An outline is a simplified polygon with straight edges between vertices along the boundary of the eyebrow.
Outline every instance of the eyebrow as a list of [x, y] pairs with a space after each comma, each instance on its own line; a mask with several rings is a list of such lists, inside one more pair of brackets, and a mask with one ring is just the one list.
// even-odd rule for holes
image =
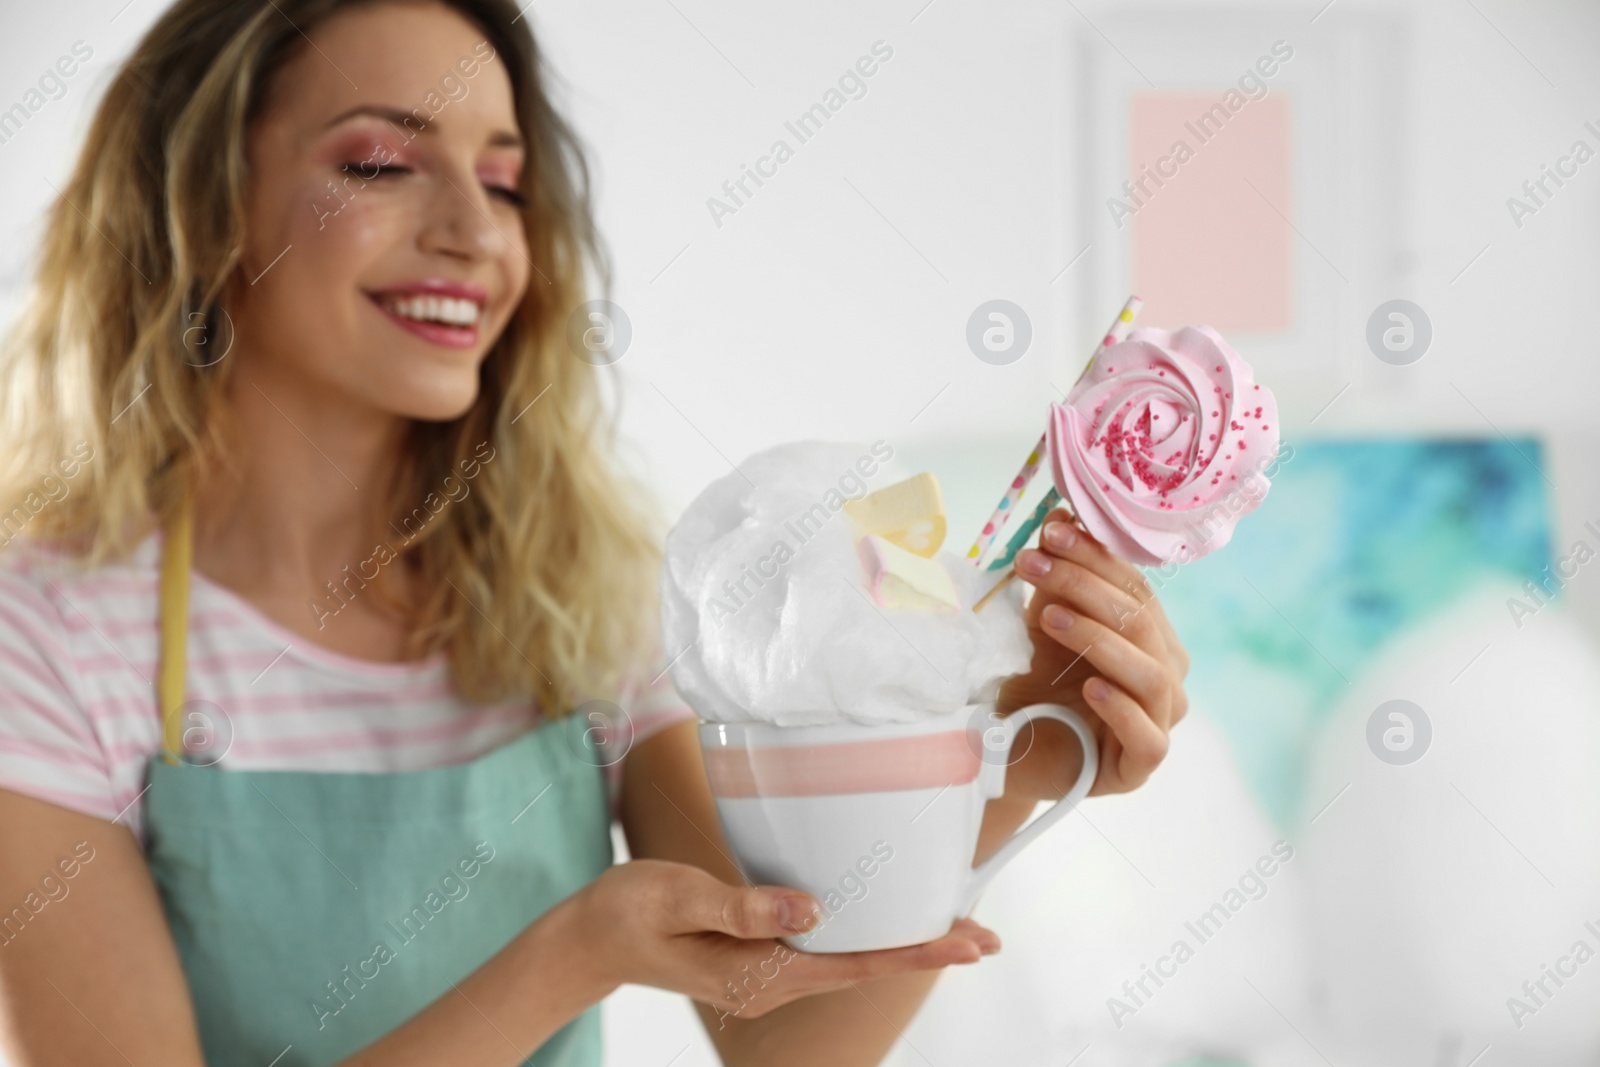
[[[325, 128], [331, 128], [354, 117], [366, 115], [384, 119], [397, 126], [404, 127], [408, 121], [416, 121], [414, 113], [382, 105], [366, 104], [349, 109], [330, 120]], [[526, 149], [526, 143], [523, 137], [516, 132], [500, 129], [492, 132], [488, 142], [493, 146]], [[416, 132], [421, 133], [431, 132], [435, 122], [431, 120], [424, 123]]]

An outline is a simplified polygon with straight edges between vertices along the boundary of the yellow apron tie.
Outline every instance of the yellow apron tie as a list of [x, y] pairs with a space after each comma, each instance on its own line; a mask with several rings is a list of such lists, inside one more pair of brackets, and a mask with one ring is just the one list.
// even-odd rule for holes
[[189, 575], [192, 563], [192, 511], [186, 496], [167, 529], [164, 541], [160, 585], [160, 656], [157, 691], [163, 726], [161, 759], [170, 764], [178, 763], [183, 749], [183, 722], [180, 712], [186, 693], [186, 643], [188, 616]]

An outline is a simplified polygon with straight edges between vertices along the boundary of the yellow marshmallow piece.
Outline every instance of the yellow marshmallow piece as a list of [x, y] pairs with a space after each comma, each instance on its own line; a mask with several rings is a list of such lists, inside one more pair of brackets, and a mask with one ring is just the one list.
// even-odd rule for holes
[[858, 540], [858, 551], [868, 578], [868, 588], [879, 606], [934, 612], [960, 610], [959, 595], [952, 577], [940, 562], [917, 555], [882, 537], [870, 534]]
[[846, 501], [844, 508], [860, 533], [879, 536], [921, 557], [932, 558], [942, 546], [946, 533], [946, 519], [939, 484], [931, 473], [925, 472], [875, 491], [857, 500]]

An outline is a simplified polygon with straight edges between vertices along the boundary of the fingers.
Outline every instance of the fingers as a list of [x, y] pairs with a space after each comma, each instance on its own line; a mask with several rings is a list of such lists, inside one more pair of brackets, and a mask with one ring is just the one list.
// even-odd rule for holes
[[1131, 565], [1112, 556], [1087, 533], [1063, 521], [1066, 513], [1054, 513], [1041, 538], [1043, 549], [1018, 553], [1017, 571], [1047, 597], [1030, 611], [1045, 634], [1094, 668], [1099, 676], [1083, 682], [1082, 697], [1110, 731], [1102, 740], [1102, 770], [1094, 786], [1095, 793], [1125, 791], [1141, 785], [1167, 755], [1169, 729], [1187, 713], [1188, 701], [1181, 682], [1188, 669], [1188, 657], [1147, 582]]
[[684, 866], [667, 890], [668, 919], [677, 932], [713, 931], [746, 940], [781, 938], [805, 931], [814, 925], [819, 914], [815, 901], [801, 891], [779, 887], [732, 886], [697, 868]]
[[850, 953], [810, 954], [770, 942], [754, 942], [741, 946], [728, 965], [733, 977], [705, 1001], [725, 1014], [745, 1019], [756, 1018], [793, 1000], [875, 979], [914, 972], [938, 970], [951, 965], [973, 963], [1000, 949], [998, 936], [969, 919], [961, 919], [942, 938], [923, 944], [896, 949]]
[[977, 943], [986, 955], [998, 952], [1002, 946], [1001, 941], [997, 933], [982, 926], [969, 917], [956, 920], [951, 929], [951, 934], [967, 937]]
[[894, 949], [855, 953], [808, 955], [807, 975], [821, 982], [858, 981], [914, 971], [939, 969], [949, 965], [977, 962], [984, 953], [972, 939], [954, 934], [923, 944]]
[[715, 1010], [719, 1027], [735, 1020], [755, 1018], [798, 998], [847, 986], [852, 982], [973, 962], [999, 949], [999, 937], [968, 919], [957, 921], [945, 936], [921, 945], [885, 951], [810, 955], [783, 942], [820, 922], [816, 901], [801, 891], [785, 887], [728, 885], [703, 869], [667, 861], [637, 859], [609, 870], [585, 890], [592, 940], [614, 939], [613, 950], [631, 954], [633, 963], [624, 980], [676, 990]]
[[1155, 722], [1140, 703], [1116, 686], [1097, 676], [1084, 682], [1083, 695], [1090, 706], [1108, 725], [1120, 743], [1121, 752], [1117, 756], [1115, 769], [1118, 789], [1132, 789], [1142, 784], [1166, 756], [1169, 744], [1168, 732]]
[[[1016, 562], [1019, 575], [1042, 592], [1065, 603], [1069, 609], [1092, 618], [1123, 635], [1152, 656], [1165, 658], [1166, 644], [1156, 617], [1140, 601], [1088, 567], [1068, 559], [1054, 558], [1048, 553], [1030, 549], [1019, 553]], [[1043, 605], [1042, 601], [1033, 611], [1038, 611]]]
[[960, 919], [945, 936], [922, 944], [887, 950], [830, 954], [803, 954], [803, 960], [797, 960], [796, 979], [815, 982], [821, 988], [915, 971], [937, 970], [950, 965], [975, 963], [982, 957], [1000, 951], [1000, 941], [997, 935], [969, 919]]
[[[1165, 657], [1181, 680], [1187, 676], [1190, 664], [1189, 656], [1147, 579], [1135, 566], [1115, 556], [1085, 530], [1074, 524], [1068, 511], [1059, 509], [1050, 513], [1042, 529], [1040, 544], [1043, 553], [1078, 564], [1101, 578], [1139, 606], [1140, 616], [1148, 618], [1166, 650]], [[1019, 552], [1019, 571], [1022, 560]]]
[[1174, 726], [1184, 718], [1189, 708], [1189, 703], [1186, 690], [1180, 685], [1175, 688], [1173, 695], [1173, 705], [1168, 725], [1169, 729]]
[[1040, 615], [1047, 635], [1079, 653], [1101, 674], [1084, 682], [1082, 693], [1086, 703], [1106, 725], [1110, 734], [1102, 739], [1101, 760], [1103, 765], [1094, 792], [1122, 792], [1140, 785], [1166, 756], [1174, 709], [1182, 689], [1166, 669], [1118, 635], [1090, 619], [1075, 619], [1062, 629], [1055, 620], [1059, 607], [1053, 606]]
[[1136, 567], [1114, 555], [1086, 530], [1076, 525], [1067, 511], [1057, 510], [1049, 515], [1041, 530], [1041, 547], [1051, 554], [1068, 559], [1087, 567], [1143, 604], [1156, 596], [1146, 578]]
[[1076, 614], [1059, 604], [1050, 604], [1040, 613], [1039, 622], [1046, 635], [1077, 654], [1096, 669], [1098, 673], [1142, 704], [1164, 726], [1170, 714], [1172, 690], [1178, 687], [1167, 667], [1116, 630], [1093, 618]]

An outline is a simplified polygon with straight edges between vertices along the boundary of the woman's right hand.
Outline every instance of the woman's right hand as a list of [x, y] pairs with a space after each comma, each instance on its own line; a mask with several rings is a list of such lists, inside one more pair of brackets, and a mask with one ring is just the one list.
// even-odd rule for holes
[[844, 988], [852, 982], [976, 961], [1000, 948], [999, 937], [970, 919], [960, 919], [946, 936], [926, 944], [880, 951], [831, 954], [800, 953], [777, 940], [811, 929], [820, 913], [813, 899], [797, 889], [729, 885], [700, 868], [680, 863], [641, 859], [614, 866], [558, 908], [566, 910], [576, 955], [571, 960], [594, 968], [593, 977], [607, 990], [628, 982], [680, 992], [725, 1014], [748, 1020], [803, 996]]

